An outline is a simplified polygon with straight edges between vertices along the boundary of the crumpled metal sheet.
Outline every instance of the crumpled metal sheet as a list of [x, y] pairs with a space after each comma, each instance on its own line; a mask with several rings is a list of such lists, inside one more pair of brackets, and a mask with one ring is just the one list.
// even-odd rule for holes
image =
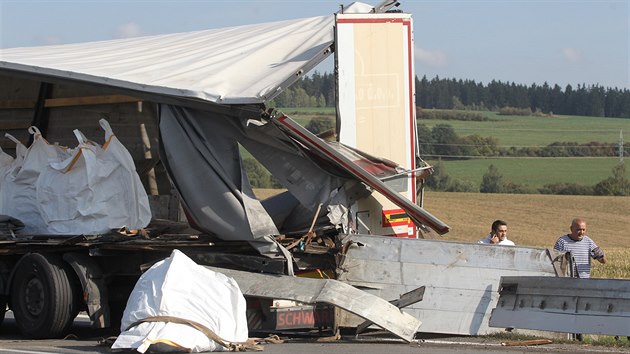
[[419, 320], [383, 299], [336, 280], [328, 279], [316, 279], [252, 273], [228, 269], [205, 266], [211, 270], [222, 273], [235, 279], [244, 295], [272, 299], [279, 299], [292, 300], [308, 304], [319, 303], [326, 303], [334, 305], [370, 321], [404, 340], [409, 342], [413, 339], [421, 324]]

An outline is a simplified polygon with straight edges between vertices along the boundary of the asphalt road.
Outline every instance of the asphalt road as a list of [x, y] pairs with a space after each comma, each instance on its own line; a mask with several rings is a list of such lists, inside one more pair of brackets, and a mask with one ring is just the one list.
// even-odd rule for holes
[[[444, 354], [449, 353], [462, 354], [501, 353], [622, 353], [627, 351], [602, 347], [590, 347], [581, 343], [571, 344], [558, 344], [554, 343], [540, 346], [503, 346], [499, 340], [490, 338], [476, 337], [436, 337], [420, 339], [411, 343], [406, 343], [401, 340], [384, 337], [367, 337], [358, 338], [348, 335], [339, 340], [327, 342], [318, 341], [314, 338], [289, 338], [288, 342], [277, 344], [265, 344], [263, 353], [276, 354], [385, 354]], [[70, 334], [64, 339], [38, 340], [30, 340], [21, 336], [12, 317], [12, 313], [8, 312], [5, 320], [0, 330], [0, 354], [49, 354], [112, 353], [108, 344], [99, 344], [112, 333], [91, 329], [86, 316], [80, 316], [75, 322]]]

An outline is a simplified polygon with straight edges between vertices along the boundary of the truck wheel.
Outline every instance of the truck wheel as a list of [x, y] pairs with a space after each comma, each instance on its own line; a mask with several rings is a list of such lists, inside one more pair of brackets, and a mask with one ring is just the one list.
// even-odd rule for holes
[[33, 338], [49, 338], [58, 337], [66, 333], [78, 311], [77, 295], [78, 290], [74, 275], [67, 265], [59, 257], [34, 253], [25, 255], [18, 263], [11, 289], [11, 303], [17, 326], [23, 335]]

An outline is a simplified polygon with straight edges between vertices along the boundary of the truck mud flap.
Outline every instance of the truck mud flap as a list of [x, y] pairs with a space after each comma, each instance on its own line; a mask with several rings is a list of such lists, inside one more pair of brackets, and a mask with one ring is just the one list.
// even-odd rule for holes
[[206, 266], [207, 268], [224, 274], [235, 279], [244, 295], [270, 299], [280, 299], [291, 300], [309, 304], [320, 303], [326, 303], [336, 306], [372, 322], [409, 343], [413, 339], [421, 324], [419, 320], [407, 313], [402, 311], [394, 305], [381, 298], [336, 280], [328, 279], [317, 279], [303, 278], [280, 275], [270, 275]]

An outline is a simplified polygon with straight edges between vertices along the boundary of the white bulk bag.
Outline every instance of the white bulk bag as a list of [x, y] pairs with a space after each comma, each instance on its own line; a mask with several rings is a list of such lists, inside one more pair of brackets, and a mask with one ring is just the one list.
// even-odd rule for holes
[[[2, 215], [4, 202], [2, 202], [3, 196], [3, 187], [7, 184], [4, 182], [6, 175], [12, 171], [16, 165], [20, 164], [26, 149], [22, 144], [23, 148], [21, 158], [17, 159], [6, 153], [0, 148], [0, 215]], [[20, 143], [13, 137], [8, 133], [5, 135], [15, 142]], [[16, 148], [18, 155], [19, 157], [21, 152]]]
[[195, 352], [228, 350], [192, 326], [187, 324], [168, 322], [137, 322], [155, 316], [169, 316], [199, 324], [211, 331], [225, 344], [243, 343], [248, 337], [245, 300], [236, 282], [231, 278], [198, 265], [180, 251], [174, 250], [170, 257], [155, 264], [140, 277], [128, 300], [121, 323], [121, 332], [111, 349], [135, 349], [142, 354], [151, 347], [151, 351], [190, 351]]
[[71, 156], [62, 161], [51, 163], [41, 173], [36, 183], [37, 200], [42, 218], [46, 222], [48, 234], [94, 234], [103, 233], [126, 226], [130, 229], [138, 229], [147, 226], [151, 218], [151, 214], [147, 195], [136, 172], [134, 162], [128, 151], [114, 135], [108, 122], [102, 119], [98, 121], [105, 132], [105, 142], [102, 147], [86, 138], [79, 130], [73, 130], [79, 144]]
[[[16, 148], [18, 157], [17, 159], [6, 153], [0, 148], [0, 191], [2, 187], [4, 179], [6, 174], [13, 170], [17, 165], [21, 165], [25, 151], [26, 148], [18, 141], [14, 137], [7, 133], [6, 136], [13, 140], [21, 145], [22, 149], [18, 149], [16, 145]], [[2, 205], [1, 200], [0, 202], [0, 208]]]
[[0, 176], [4, 176], [4, 175], [11, 167], [15, 160], [12, 156], [6, 153], [0, 148]]
[[22, 221], [26, 225], [22, 233], [38, 234], [47, 233], [47, 227], [39, 212], [36, 194], [36, 183], [41, 173], [50, 163], [65, 159], [69, 153], [66, 148], [50, 144], [43, 138], [39, 130], [35, 127], [31, 127], [27, 130], [33, 135], [33, 142], [28, 149], [16, 139], [7, 134], [6, 136], [16, 143], [16, 158], [3, 174], [0, 191], [0, 214], [9, 215]]

